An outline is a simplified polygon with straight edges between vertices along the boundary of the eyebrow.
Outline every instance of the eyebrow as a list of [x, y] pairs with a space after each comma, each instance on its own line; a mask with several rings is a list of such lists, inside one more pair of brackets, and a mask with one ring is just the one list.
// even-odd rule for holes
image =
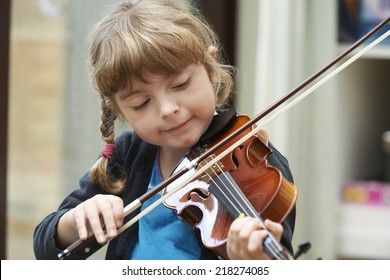
[[131, 91], [126, 91], [120, 94], [120, 100], [123, 100], [129, 97], [139, 93], [143, 91], [144, 90], [129, 90]]

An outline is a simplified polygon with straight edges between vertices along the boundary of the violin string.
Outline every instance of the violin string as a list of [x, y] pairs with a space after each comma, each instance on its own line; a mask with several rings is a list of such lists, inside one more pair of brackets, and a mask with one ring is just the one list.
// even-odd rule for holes
[[[223, 198], [218, 196], [218, 200], [224, 201], [228, 201], [233, 205], [237, 204], [242, 208], [236, 213], [243, 213], [247, 216], [254, 217], [262, 224], [263, 228], [267, 231], [263, 222], [261, 218], [251, 204], [244, 198], [242, 192], [238, 191], [238, 186], [233, 182], [231, 182], [230, 178], [225, 174], [227, 173], [222, 173], [222, 176], [224, 176], [230, 184], [231, 188], [225, 184], [223, 180], [221, 181], [224, 188], [213, 179], [212, 179], [215, 183], [219, 190], [218, 194], [223, 196]], [[272, 238], [270, 233], [268, 231], [268, 235], [267, 242], [263, 243], [268, 250], [270, 257], [277, 259], [281, 259], [281, 255], [280, 250], [278, 250], [273, 238]], [[224, 192], [223, 189], [227, 190], [231, 198], [229, 198], [229, 195]], [[232, 189], [236, 191], [236, 195], [233, 194]], [[231, 199], [232, 198], [236, 203], [232, 202]], [[241, 197], [241, 200], [237, 199]], [[247, 208], [247, 210], [244, 209]]]
[[[219, 169], [220, 175], [212, 168], [211, 169], [216, 177], [223, 176], [226, 180], [219, 180], [222, 182], [222, 186], [215, 181], [213, 176], [208, 175], [210, 180], [218, 187], [219, 191], [218, 193], [224, 197], [218, 197], [218, 199], [222, 204], [224, 200], [225, 201], [229, 201], [229, 205], [233, 205], [237, 213], [242, 213], [248, 216], [255, 217], [260, 223], [267, 232], [268, 236], [265, 242], [262, 243], [266, 246], [273, 258], [278, 259], [285, 259], [285, 257], [281, 251], [283, 249], [276, 245], [278, 245], [270, 232], [266, 228], [262, 219], [256, 210], [243, 193], [238, 187], [234, 180], [231, 179], [223, 170], [217, 162], [216, 165]], [[229, 186], [224, 182], [228, 182], [230, 185], [230, 189]], [[235, 199], [235, 203], [230, 200]], [[226, 191], [229, 193], [227, 195]], [[233, 190], [235, 191], [233, 194]]]
[[[258, 218], [261, 224], [264, 226], [262, 220], [258, 215], [256, 211], [244, 198], [242, 192], [235, 191], [236, 196], [233, 194], [232, 189], [237, 189], [236, 183], [231, 181], [231, 180], [221, 168], [219, 166], [221, 174], [219, 176], [223, 176], [226, 180], [221, 180], [222, 184], [224, 188], [222, 188], [212, 177], [211, 179], [219, 188], [219, 189], [226, 200], [228, 200], [230, 204], [235, 205], [237, 204], [240, 208], [236, 207], [237, 211], [237, 214], [243, 213], [247, 216], [252, 216]], [[226, 182], [225, 181], [229, 183], [231, 187], [230, 189], [224, 182]], [[232, 202], [230, 198], [234, 199], [236, 203]], [[231, 198], [228, 197], [230, 196], [223, 190], [225, 190], [229, 193]], [[215, 176], [218, 176], [217, 174], [215, 172]]]

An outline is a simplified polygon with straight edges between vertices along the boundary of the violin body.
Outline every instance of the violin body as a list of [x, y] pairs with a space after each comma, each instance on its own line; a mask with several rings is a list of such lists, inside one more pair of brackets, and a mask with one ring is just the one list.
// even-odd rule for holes
[[[253, 137], [248, 139], [231, 153], [221, 159], [216, 169], [201, 175], [195, 180], [188, 184], [174, 195], [165, 200], [164, 204], [169, 208], [176, 210], [178, 217], [199, 230], [203, 244], [214, 251], [223, 259], [227, 259], [226, 248], [227, 236], [229, 228], [234, 219], [241, 213], [239, 208], [229, 206], [230, 203], [221, 203], [222, 199], [217, 198], [223, 186], [222, 193], [229, 192], [233, 188], [232, 181], [234, 186], [238, 186], [258, 214], [264, 219], [270, 219], [276, 222], [282, 222], [291, 210], [296, 202], [297, 192], [295, 185], [285, 179], [278, 169], [268, 164], [267, 158], [272, 152], [268, 145], [268, 136], [262, 131]], [[238, 115], [234, 122], [224, 134], [229, 134], [248, 121], [249, 117], [245, 115]], [[218, 154], [233, 143], [228, 142], [217, 150], [216, 154]], [[170, 189], [170, 184], [162, 193], [167, 193]], [[238, 138], [247, 133], [245, 130]], [[234, 193], [231, 198], [238, 197]]]

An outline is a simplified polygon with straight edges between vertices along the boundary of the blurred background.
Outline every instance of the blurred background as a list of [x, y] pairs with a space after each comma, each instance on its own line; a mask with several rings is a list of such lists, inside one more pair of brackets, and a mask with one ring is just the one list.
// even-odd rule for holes
[[[56, 209], [66, 194], [78, 186], [78, 181], [95, 160], [102, 146], [98, 127], [100, 122], [99, 101], [90, 83], [86, 67], [86, 39], [93, 24], [101, 18], [106, 8], [116, 0], [1, 0], [0, 66], [0, 102], [0, 192], [1, 198], [0, 259], [34, 259], [32, 237], [35, 226], [48, 214]], [[298, 191], [296, 228], [294, 238], [294, 248], [307, 239], [312, 243], [312, 249], [301, 259], [390, 259], [390, 99], [388, 87], [390, 64], [390, 40], [387, 39], [290, 110], [265, 127], [274, 145], [288, 158]], [[202, 9], [221, 37], [227, 61], [240, 69], [235, 102], [240, 112], [253, 116], [287, 93], [328, 63], [374, 26], [390, 15], [390, 0], [199, 0], [195, 3]], [[118, 130], [128, 129], [125, 124], [118, 123]], [[104, 250], [92, 258], [104, 258]]]

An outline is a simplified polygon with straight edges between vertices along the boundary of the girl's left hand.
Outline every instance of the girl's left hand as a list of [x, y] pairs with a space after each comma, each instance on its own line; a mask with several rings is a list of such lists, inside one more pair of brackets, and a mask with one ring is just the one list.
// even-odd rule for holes
[[[228, 233], [227, 252], [229, 259], [269, 259], [271, 258], [263, 251], [263, 240], [267, 237], [268, 233], [256, 218], [245, 217], [243, 218], [237, 218], [231, 225]], [[282, 235], [283, 229], [282, 225], [269, 220], [265, 220], [264, 225], [277, 241], [280, 241]]]

